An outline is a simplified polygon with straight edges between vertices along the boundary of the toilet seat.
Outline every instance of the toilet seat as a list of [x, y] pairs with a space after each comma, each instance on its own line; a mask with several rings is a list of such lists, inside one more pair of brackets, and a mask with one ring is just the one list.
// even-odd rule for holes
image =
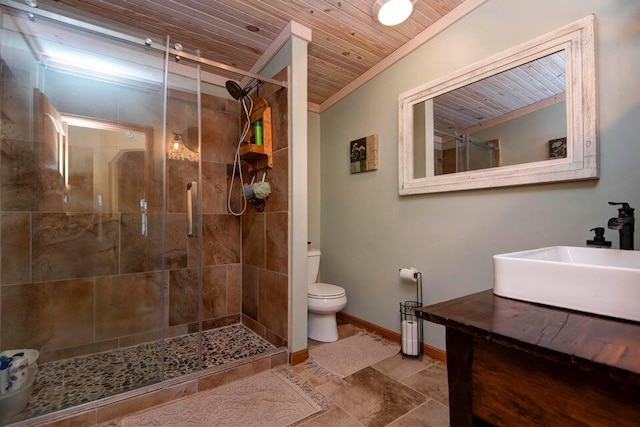
[[335, 285], [324, 283], [314, 283], [308, 285], [308, 297], [318, 299], [336, 299], [340, 298], [345, 297], [346, 293], [343, 288]]

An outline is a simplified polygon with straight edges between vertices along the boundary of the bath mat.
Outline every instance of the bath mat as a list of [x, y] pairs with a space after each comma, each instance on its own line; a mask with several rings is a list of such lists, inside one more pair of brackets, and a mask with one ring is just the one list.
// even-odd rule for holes
[[196, 394], [123, 419], [121, 423], [121, 427], [160, 426], [248, 426], [273, 427], [289, 425], [322, 410], [321, 406], [312, 395], [308, 394], [303, 388], [290, 379], [286, 373], [275, 369], [214, 389]]
[[401, 350], [399, 344], [393, 343], [374, 335], [363, 333], [330, 343], [317, 346], [310, 349], [309, 353], [313, 361], [325, 369], [342, 378], [346, 377], [350, 375], [396, 354]]

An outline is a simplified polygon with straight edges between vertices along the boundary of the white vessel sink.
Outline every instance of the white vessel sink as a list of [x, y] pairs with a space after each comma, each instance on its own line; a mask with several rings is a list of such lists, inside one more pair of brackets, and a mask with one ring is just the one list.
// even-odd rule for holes
[[494, 294], [505, 297], [630, 320], [640, 321], [640, 251], [556, 246], [544, 248], [504, 254], [494, 255]]

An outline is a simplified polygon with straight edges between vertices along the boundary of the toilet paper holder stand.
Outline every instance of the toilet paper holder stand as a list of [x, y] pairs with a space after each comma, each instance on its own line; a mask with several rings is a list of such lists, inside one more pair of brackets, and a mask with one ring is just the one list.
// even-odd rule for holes
[[415, 310], [422, 306], [422, 275], [418, 270], [414, 274], [414, 281], [417, 285], [416, 296], [416, 300], [412, 301], [405, 301], [400, 303], [401, 337], [401, 352], [403, 359], [409, 357], [423, 359], [424, 350], [423, 337], [423, 321], [415, 315]]

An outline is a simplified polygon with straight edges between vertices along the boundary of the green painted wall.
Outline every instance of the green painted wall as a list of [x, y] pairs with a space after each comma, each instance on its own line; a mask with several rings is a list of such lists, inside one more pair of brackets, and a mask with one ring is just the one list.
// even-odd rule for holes
[[[591, 228], [603, 225], [618, 212], [607, 204], [608, 200], [625, 201], [640, 209], [640, 87], [638, 80], [640, 64], [640, 4], [637, 0], [489, 0], [489, 1], [323, 113], [320, 120], [321, 158], [321, 269], [323, 281], [340, 285], [346, 289], [349, 302], [345, 312], [399, 332], [398, 302], [414, 298], [415, 288], [398, 281], [398, 267], [414, 266], [423, 272], [425, 302], [429, 304], [492, 288], [493, 277], [492, 254], [553, 245], [583, 246]], [[397, 100], [400, 93], [586, 16], [596, 14], [597, 29], [600, 163], [601, 177], [598, 181], [576, 182], [398, 197]], [[349, 141], [371, 134], [379, 135], [379, 167], [377, 171], [351, 175], [349, 168]], [[429, 324], [426, 329], [426, 343], [444, 349], [444, 328]], [[606, 236], [618, 246], [618, 234], [608, 230]]]

